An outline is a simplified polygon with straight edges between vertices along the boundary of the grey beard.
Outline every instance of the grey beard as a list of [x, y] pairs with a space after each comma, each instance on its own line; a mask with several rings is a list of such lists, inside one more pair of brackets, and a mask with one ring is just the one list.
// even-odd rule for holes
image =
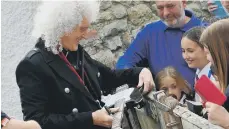
[[184, 26], [186, 24], [184, 23], [185, 17], [185, 12], [183, 11], [182, 15], [180, 15], [182, 16], [177, 19], [177, 23], [172, 25], [169, 25], [166, 21], [162, 20], [163, 23], [169, 27], [174, 28], [180, 28]]

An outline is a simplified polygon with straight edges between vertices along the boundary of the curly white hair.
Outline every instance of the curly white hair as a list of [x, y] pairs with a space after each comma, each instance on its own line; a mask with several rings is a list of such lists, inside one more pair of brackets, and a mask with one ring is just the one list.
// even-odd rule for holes
[[[34, 19], [34, 28], [31, 34], [37, 38], [41, 37], [45, 42], [45, 47], [47, 48], [55, 54], [58, 54], [63, 49], [61, 44], [60, 43], [60, 37], [61, 37], [65, 34], [71, 33], [71, 32], [77, 25], [81, 23], [81, 22], [84, 16], [85, 17], [89, 20], [89, 22], [95, 21], [97, 16], [99, 12], [99, 2], [94, 0], [95, 1], [87, 1], [77, 0], [73, 1], [43, 1], [41, 5], [38, 7], [37, 12]], [[57, 49], [58, 44], [59, 45], [60, 45], [59, 49]]]

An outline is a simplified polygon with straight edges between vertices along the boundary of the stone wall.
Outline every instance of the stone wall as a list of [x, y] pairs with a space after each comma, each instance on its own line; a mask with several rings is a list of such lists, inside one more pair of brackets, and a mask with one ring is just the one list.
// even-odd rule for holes
[[[101, 2], [100, 13], [98, 18], [96, 22], [92, 24], [92, 28], [98, 30], [98, 36], [93, 40], [86, 42], [81, 43], [85, 48], [88, 53], [94, 58], [104, 63], [110, 67], [114, 68], [116, 62], [119, 57], [123, 54], [137, 34], [142, 27], [147, 24], [156, 21], [160, 19], [157, 15], [155, 1], [105, 1]], [[204, 18], [202, 17], [209, 18], [209, 12], [207, 11], [206, 2], [194, 1], [188, 1], [187, 9], [191, 10], [195, 13], [197, 17]]]

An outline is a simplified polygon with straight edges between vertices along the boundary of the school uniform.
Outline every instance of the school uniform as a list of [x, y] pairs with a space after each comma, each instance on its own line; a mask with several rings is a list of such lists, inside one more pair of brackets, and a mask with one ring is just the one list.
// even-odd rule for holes
[[[198, 78], [202, 78], [200, 77], [204, 75], [207, 76], [210, 80], [215, 81], [215, 79], [213, 75], [212, 74], [211, 67], [210, 69], [211, 63], [209, 62], [202, 70], [198, 69], [196, 71], [195, 79], [195, 83], [200, 79]], [[195, 101], [200, 102], [201, 100], [200, 101], [200, 97], [196, 92], [195, 95]]]

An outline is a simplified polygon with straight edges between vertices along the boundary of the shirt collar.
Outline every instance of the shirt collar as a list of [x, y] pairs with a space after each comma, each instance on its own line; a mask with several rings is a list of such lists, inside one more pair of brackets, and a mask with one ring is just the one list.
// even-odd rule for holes
[[189, 17], [190, 17], [190, 21], [183, 26], [184, 27], [178, 28], [171, 28], [166, 25], [161, 21], [162, 25], [162, 27], [161, 27], [164, 31], [168, 29], [173, 30], [179, 30], [186, 31], [190, 29], [190, 27], [195, 26], [197, 22], [200, 22], [198, 18], [194, 15], [195, 14], [188, 10], [185, 10], [185, 15]]
[[201, 77], [203, 75], [207, 75], [210, 69], [211, 63], [210, 62], [200, 71], [198, 68], [196, 71], [196, 75], [197, 73], [198, 77]]

